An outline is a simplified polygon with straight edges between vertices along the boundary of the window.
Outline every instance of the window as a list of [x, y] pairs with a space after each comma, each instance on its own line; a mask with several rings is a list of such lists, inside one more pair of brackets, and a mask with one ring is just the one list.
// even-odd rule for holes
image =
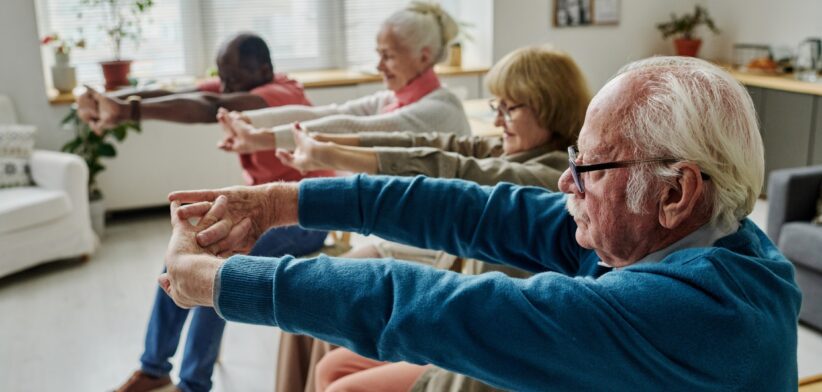
[[[403, 7], [410, 0], [383, 0], [378, 2], [365, 0], [248, 0], [241, 2], [226, 0], [158, 0], [143, 20], [143, 39], [139, 49], [127, 42], [123, 51], [123, 57], [135, 60], [132, 66], [132, 74], [139, 78], [158, 78], [188, 75], [202, 75], [215, 66], [214, 62], [220, 42], [233, 34], [242, 31], [249, 31], [261, 35], [268, 43], [276, 70], [283, 71], [352, 67], [373, 72], [378, 58], [375, 49], [375, 38], [382, 21], [393, 12]], [[81, 30], [88, 44], [86, 49], [72, 51], [72, 63], [78, 68], [78, 81], [96, 83], [102, 80], [98, 62], [110, 59], [113, 55], [106, 36], [99, 26], [103, 16], [99, 11], [82, 5], [82, 0], [37, 0], [38, 25], [41, 37], [55, 32], [65, 37], [77, 35]], [[46, 71], [54, 61], [49, 48], [43, 48], [43, 58]], [[444, 6], [453, 12], [454, 1], [443, 0]], [[76, 16], [82, 12], [82, 19]]]
[[[81, 0], [39, 0], [38, 5], [38, 24], [41, 37], [55, 32], [66, 38], [84, 37], [88, 43], [85, 49], [71, 50], [72, 63], [77, 67], [77, 79], [82, 82], [97, 82], [103, 80], [98, 62], [113, 59], [113, 51], [108, 42], [106, 34], [99, 28], [104, 16], [100, 10], [81, 6]], [[133, 59], [132, 74], [137, 77], [160, 77], [186, 74], [183, 41], [180, 21], [183, 11], [180, 0], [158, 0], [143, 22], [144, 38], [138, 49], [129, 42], [123, 44], [122, 57]], [[53, 62], [52, 48], [43, 48], [44, 65], [48, 68]]]

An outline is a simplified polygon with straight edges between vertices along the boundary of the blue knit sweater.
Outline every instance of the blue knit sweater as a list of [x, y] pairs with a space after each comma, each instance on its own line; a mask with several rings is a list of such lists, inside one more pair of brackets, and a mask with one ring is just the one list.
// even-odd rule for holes
[[643, 263], [601, 274], [595, 252], [581, 248], [574, 240], [575, 224], [564, 208], [564, 195], [505, 183], [489, 188], [458, 180], [355, 176], [348, 178], [303, 180], [299, 195], [299, 223], [308, 228], [346, 230], [492, 262], [506, 263], [538, 273], [529, 279], [513, 279], [498, 273], [469, 276], [399, 261], [342, 259], [323, 256], [307, 259], [232, 256], [220, 269], [216, 307], [227, 320], [278, 326], [285, 331], [311, 335], [375, 359], [435, 365], [482, 380], [497, 387], [516, 390], [732, 390], [795, 391], [797, 387], [796, 336], [800, 297], [791, 265], [751, 221], [743, 220], [738, 231], [717, 241], [712, 247], [677, 250], [658, 263]]

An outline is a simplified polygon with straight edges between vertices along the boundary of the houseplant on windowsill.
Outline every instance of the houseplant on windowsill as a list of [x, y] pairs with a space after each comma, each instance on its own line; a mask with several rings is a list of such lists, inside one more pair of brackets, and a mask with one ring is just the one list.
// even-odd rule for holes
[[129, 40], [137, 47], [142, 37], [141, 22], [144, 15], [154, 4], [154, 0], [83, 0], [82, 4], [102, 9], [104, 18], [100, 27], [107, 35], [114, 54], [114, 60], [100, 62], [105, 80], [105, 86], [107, 90], [112, 90], [122, 86], [130, 85], [128, 77], [132, 60], [122, 59], [122, 49], [124, 41]]
[[74, 67], [70, 65], [70, 55], [72, 48], [85, 48], [85, 41], [83, 38], [73, 39], [64, 39], [55, 33], [46, 36], [41, 39], [41, 45], [47, 45], [52, 47], [54, 51], [54, 63], [51, 67], [52, 81], [53, 87], [61, 93], [66, 93], [71, 92], [76, 85], [76, 72]]
[[457, 23], [459, 30], [456, 36], [449, 45], [448, 50], [447, 65], [453, 67], [462, 67], [462, 46], [464, 42], [473, 41], [473, 36], [467, 31], [475, 26], [469, 22], [459, 21]]
[[696, 57], [702, 42], [693, 32], [699, 25], [704, 25], [715, 34], [719, 34], [719, 30], [705, 8], [697, 5], [693, 14], [684, 14], [678, 18], [675, 14], [671, 14], [671, 20], [667, 22], [658, 24], [657, 28], [663, 34], [663, 38], [667, 38], [671, 36], [678, 36], [674, 41], [676, 49], [678, 55]]
[[89, 170], [88, 187], [92, 225], [98, 236], [102, 237], [105, 229], [105, 211], [103, 195], [96, 181], [96, 176], [106, 168], [101, 162], [101, 158], [114, 158], [117, 153], [116, 149], [110, 138], [112, 137], [118, 142], [124, 141], [129, 131], [141, 132], [140, 124], [133, 122], [125, 122], [107, 131], [101, 136], [93, 132], [88, 125], [79, 119], [75, 105], [61, 122], [64, 128], [71, 129], [74, 133], [74, 138], [69, 141], [62, 147], [61, 151], [75, 154], [84, 159]]

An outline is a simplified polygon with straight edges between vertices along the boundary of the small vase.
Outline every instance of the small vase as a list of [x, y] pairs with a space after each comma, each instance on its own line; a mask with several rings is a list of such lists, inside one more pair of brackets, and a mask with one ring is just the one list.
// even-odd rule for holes
[[90, 200], [89, 207], [89, 212], [93, 230], [101, 239], [104, 237], [106, 224], [105, 220], [106, 216], [106, 210], [104, 202], [101, 196], [100, 198], [94, 200]]
[[77, 86], [76, 77], [76, 68], [70, 65], [69, 53], [56, 52], [54, 57], [55, 61], [51, 69], [52, 80], [54, 88], [58, 90], [61, 93], [69, 93]]
[[454, 67], [461, 67], [461, 44], [454, 44], [449, 47], [449, 56], [448, 65]]

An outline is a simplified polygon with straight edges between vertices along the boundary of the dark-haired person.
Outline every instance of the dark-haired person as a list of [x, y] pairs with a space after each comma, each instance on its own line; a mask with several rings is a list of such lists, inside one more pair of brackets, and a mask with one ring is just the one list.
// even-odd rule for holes
[[[230, 37], [218, 51], [217, 62], [220, 79], [201, 83], [195, 91], [176, 93], [154, 90], [125, 92], [114, 95], [107, 95], [91, 90], [78, 99], [78, 113], [98, 134], [126, 120], [154, 119], [185, 123], [201, 123], [216, 122], [216, 114], [220, 106], [233, 110], [245, 110], [286, 105], [310, 105], [300, 84], [283, 74], [274, 73], [269, 51], [265, 41], [256, 35], [243, 33]], [[141, 366], [118, 390], [132, 392], [160, 390], [170, 390], [175, 388], [169, 376], [172, 366], [169, 360], [177, 350], [182, 329], [190, 310], [177, 307], [170, 298], [158, 288], [148, 326]], [[180, 371], [180, 382], [176, 387], [184, 392], [211, 390], [211, 377], [221, 341], [225, 323], [211, 308], [196, 308], [193, 313]], [[269, 231], [251, 250], [250, 254], [270, 256], [304, 255], [320, 249], [327, 232], [306, 230], [293, 226]], [[239, 155], [247, 184], [261, 184], [278, 180], [294, 181], [305, 177], [298, 172], [281, 164], [272, 150]], [[322, 172], [311, 172], [309, 177], [327, 174]]]

